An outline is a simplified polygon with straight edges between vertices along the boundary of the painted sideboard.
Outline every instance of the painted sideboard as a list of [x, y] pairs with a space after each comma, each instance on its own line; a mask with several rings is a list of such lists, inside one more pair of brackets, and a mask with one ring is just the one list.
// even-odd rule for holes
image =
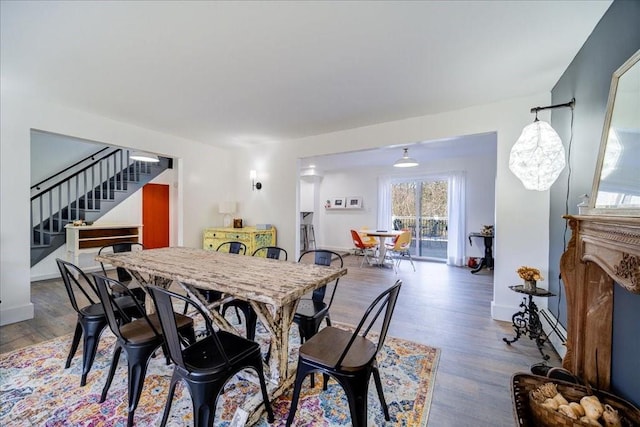
[[264, 246], [272, 246], [276, 245], [276, 229], [273, 227], [265, 230], [250, 226], [241, 228], [205, 228], [203, 235], [203, 249], [215, 251], [221, 243], [232, 241], [238, 241], [244, 243], [247, 247], [246, 255], [251, 255], [257, 249]]

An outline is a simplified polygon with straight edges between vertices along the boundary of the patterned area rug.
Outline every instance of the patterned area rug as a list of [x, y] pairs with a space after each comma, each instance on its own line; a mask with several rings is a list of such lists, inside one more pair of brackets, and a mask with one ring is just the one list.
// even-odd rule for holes
[[[0, 426], [125, 426], [127, 415], [127, 372], [124, 351], [105, 403], [98, 403], [111, 359], [114, 336], [105, 330], [86, 386], [79, 387], [82, 361], [80, 348], [69, 369], [63, 369], [71, 339], [70, 335], [0, 355]], [[391, 417], [390, 423], [384, 419], [373, 381], [369, 387], [368, 410], [368, 425], [426, 426], [440, 350], [409, 341], [388, 337], [378, 359], [385, 394]], [[334, 380], [330, 380], [327, 391], [322, 391], [321, 378], [316, 376], [316, 387], [312, 390], [307, 379], [303, 387], [294, 425], [315, 427], [349, 425], [351, 421], [346, 397], [342, 389]], [[140, 426], [158, 426], [161, 420], [172, 371], [161, 353], [150, 361], [140, 402], [135, 414], [135, 425]], [[259, 387], [247, 373], [240, 372], [225, 387], [225, 392], [218, 400], [215, 425], [221, 427], [236, 425], [231, 423], [237, 408], [241, 408], [247, 396], [259, 395]], [[191, 401], [187, 391], [179, 385], [176, 392], [168, 424], [172, 426], [193, 426]], [[276, 420], [272, 425], [268, 423], [264, 414], [256, 426], [284, 426], [290, 405], [290, 393], [272, 402]], [[290, 363], [295, 366], [299, 339], [296, 328], [292, 328]], [[256, 337], [266, 354], [268, 346], [267, 336], [260, 326]]]

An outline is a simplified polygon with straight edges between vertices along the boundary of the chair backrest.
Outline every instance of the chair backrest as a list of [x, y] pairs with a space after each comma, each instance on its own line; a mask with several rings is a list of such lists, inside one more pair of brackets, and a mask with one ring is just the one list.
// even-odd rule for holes
[[[122, 242], [117, 244], [106, 245], [100, 248], [97, 255], [110, 252], [115, 253], [129, 252], [137, 250], [144, 250], [144, 246], [140, 243], [136, 242]], [[128, 282], [132, 280], [132, 276], [127, 272], [127, 270], [121, 267], [116, 267], [117, 277], [120, 282]], [[103, 262], [100, 263], [104, 276], [107, 276], [106, 268]]]
[[253, 252], [252, 256], [263, 256], [270, 259], [275, 259], [280, 260], [282, 255], [284, 261], [288, 260], [288, 255], [286, 250], [280, 247], [274, 246], [264, 246], [257, 249]]
[[181, 338], [178, 332], [178, 327], [176, 323], [174, 306], [178, 301], [182, 301], [180, 308], [186, 306], [189, 310], [190, 315], [193, 317], [199, 314], [203, 320], [207, 331], [203, 334], [198, 334], [196, 342], [190, 345], [198, 345], [198, 342], [207, 336], [212, 338], [221, 357], [221, 361], [230, 366], [229, 359], [217, 335], [212, 322], [208, 314], [197, 304], [190, 298], [159, 287], [148, 285], [148, 289], [154, 301], [162, 330], [171, 360], [178, 366], [188, 371], [193, 371], [193, 367], [188, 366], [185, 362], [183, 356], [183, 347], [188, 345]]
[[411, 242], [411, 232], [408, 230], [403, 230], [403, 231], [397, 238], [394, 242], [394, 246], [393, 250], [402, 250], [409, 246]]
[[125, 309], [118, 304], [118, 300], [123, 301], [122, 295], [129, 304], [132, 300], [138, 310], [136, 311], [142, 314], [148, 325], [156, 336], [161, 336], [160, 331], [154, 326], [145, 313], [145, 310], [141, 303], [137, 300], [128, 287], [114, 279], [108, 278], [99, 274], [92, 273], [98, 292], [110, 329], [117, 337], [125, 342], [129, 341], [120, 332], [120, 324], [129, 323], [132, 319], [127, 313]]
[[228, 253], [245, 255], [247, 248], [245, 244], [241, 242], [235, 241], [229, 241], [223, 243], [219, 245], [216, 251], [220, 251], [226, 249], [227, 249]]
[[[342, 268], [344, 264], [343, 259], [338, 253], [329, 250], [320, 249], [310, 250], [302, 253], [297, 262], [301, 262], [313, 256], [314, 264], [326, 266], [336, 265]], [[323, 301], [326, 293], [326, 285], [313, 291], [312, 299], [315, 301]], [[329, 304], [329, 307], [332, 303], [338, 284], [339, 278], [335, 280], [335, 281]]]
[[352, 229], [350, 230], [351, 234], [353, 243], [356, 248], [361, 249], [366, 249], [367, 247], [362, 240], [361, 236], [360, 235], [356, 230]]
[[84, 304], [80, 305], [84, 301], [79, 301], [76, 293], [80, 293], [87, 301], [89, 305], [99, 304], [100, 300], [95, 285], [91, 280], [80, 268], [73, 264], [58, 258], [57, 257], [56, 262], [62, 278], [73, 309], [79, 313], [81, 308], [85, 306]]
[[381, 313], [384, 311], [384, 315], [381, 326], [376, 345], [376, 350], [371, 358], [373, 359], [384, 344], [399, 292], [402, 284], [402, 280], [397, 280], [394, 285], [383, 292], [370, 304], [352, 335], [351, 339], [338, 359], [334, 367], [338, 368], [343, 362], [355, 340], [359, 336], [366, 337], [371, 329], [378, 319]]
[[[366, 244], [378, 245], [378, 240], [373, 236], [369, 236], [365, 233], [361, 233], [359, 232], [360, 237], [363, 243]], [[366, 226], [364, 226], [359, 229], [363, 230], [367, 230], [370, 229]]]

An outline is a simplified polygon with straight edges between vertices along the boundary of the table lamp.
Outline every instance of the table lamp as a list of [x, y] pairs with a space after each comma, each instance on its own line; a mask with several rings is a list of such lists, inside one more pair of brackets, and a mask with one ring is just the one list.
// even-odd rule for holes
[[219, 208], [219, 213], [224, 214], [224, 218], [223, 223], [224, 227], [231, 227], [231, 214], [235, 213], [236, 209], [236, 202], [230, 201], [225, 201], [220, 203]]

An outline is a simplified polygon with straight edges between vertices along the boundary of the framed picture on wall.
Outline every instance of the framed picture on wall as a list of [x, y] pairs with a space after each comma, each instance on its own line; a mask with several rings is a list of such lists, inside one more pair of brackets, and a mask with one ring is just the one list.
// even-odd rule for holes
[[345, 208], [350, 209], [358, 209], [362, 208], [362, 197], [347, 197], [346, 200]]
[[343, 197], [339, 197], [341, 198], [333, 198], [332, 200], [332, 204], [331, 208], [334, 209], [341, 209], [345, 207], [345, 198]]

